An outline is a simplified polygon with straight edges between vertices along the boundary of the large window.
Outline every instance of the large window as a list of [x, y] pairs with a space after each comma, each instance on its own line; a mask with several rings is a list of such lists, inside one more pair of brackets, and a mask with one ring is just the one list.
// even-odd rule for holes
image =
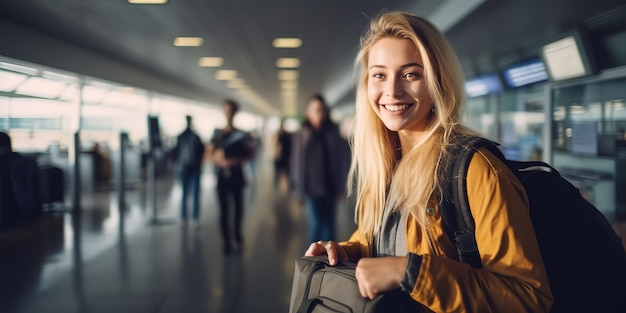
[[553, 125], [552, 140], [554, 149], [553, 154], [553, 164], [567, 178], [578, 187], [585, 196], [609, 217], [618, 216], [626, 216], [626, 196], [622, 190], [626, 190], [626, 137], [623, 133], [626, 129], [626, 78], [607, 80], [594, 80], [586, 83], [574, 84], [554, 88], [552, 92], [553, 114]]
[[515, 160], [542, 160], [542, 139], [543, 133], [545, 98], [545, 84], [541, 84], [507, 91], [500, 94], [477, 97], [469, 99], [465, 117], [465, 122], [468, 127], [478, 132], [485, 137], [499, 142], [503, 151], [507, 158]]
[[553, 140], [554, 148], [558, 151], [585, 156], [616, 157], [622, 157], [621, 144], [622, 135], [626, 129], [626, 79], [620, 79], [612, 81], [591, 83], [556, 89], [553, 93], [554, 113], [554, 125]]
[[[161, 116], [160, 123], [166, 144], [185, 127], [185, 114], [193, 115], [196, 121], [195, 126], [202, 137], [208, 140], [214, 128], [223, 124], [223, 115], [219, 104], [210, 104], [164, 95], [133, 87], [79, 75], [7, 58], [0, 57], [0, 129], [10, 133], [15, 151], [34, 153], [47, 151], [51, 147], [62, 150], [66, 150], [73, 134], [80, 129], [82, 149], [87, 150], [96, 142], [104, 147], [117, 144], [120, 132], [126, 132], [131, 142], [140, 145], [146, 142], [147, 135], [147, 115]], [[257, 117], [242, 112], [240, 119], [244, 119], [241, 125], [255, 125], [259, 123]]]

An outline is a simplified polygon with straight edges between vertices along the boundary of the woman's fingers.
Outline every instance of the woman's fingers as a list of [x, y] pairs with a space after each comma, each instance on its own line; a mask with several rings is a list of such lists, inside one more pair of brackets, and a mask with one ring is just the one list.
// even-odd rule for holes
[[345, 260], [347, 260], [347, 255], [343, 247], [339, 246], [337, 242], [331, 241], [323, 242], [321, 241], [317, 243], [319, 243], [325, 247], [327, 255], [328, 255], [329, 264], [332, 266], [337, 265], [337, 264], [340, 259]]
[[317, 242], [314, 242], [313, 244], [312, 242], [307, 250], [306, 249], [305, 256], [314, 256], [324, 254], [326, 254], [326, 250], [325, 247]]
[[328, 255], [329, 264], [332, 266], [336, 265], [340, 259], [343, 260], [347, 260], [347, 254], [345, 250], [336, 242], [332, 241], [318, 241], [311, 244], [305, 253], [305, 256], [314, 256], [324, 254]]

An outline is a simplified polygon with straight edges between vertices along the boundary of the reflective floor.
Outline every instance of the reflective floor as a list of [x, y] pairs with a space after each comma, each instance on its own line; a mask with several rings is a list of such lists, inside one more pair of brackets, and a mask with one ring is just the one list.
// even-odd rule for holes
[[[214, 178], [210, 166], [206, 166], [202, 184], [203, 191], [201, 225], [198, 229], [183, 225], [178, 218], [180, 190], [176, 180], [167, 177], [158, 179], [156, 185], [139, 185], [127, 190], [124, 208], [120, 209], [115, 191], [99, 191], [83, 196], [81, 215], [68, 213], [48, 214], [31, 225], [0, 234], [0, 313], [131, 312], [135, 313], [196, 312], [288, 312], [294, 259], [302, 254], [308, 245], [306, 238], [307, 225], [303, 208], [287, 194], [285, 184], [274, 185], [272, 166], [268, 154], [262, 153], [256, 165], [256, 171], [249, 170], [250, 183], [247, 189], [244, 235], [245, 244], [241, 254], [224, 256], [218, 226]], [[353, 212], [342, 202], [337, 213], [339, 239], [347, 238], [354, 228], [352, 221]], [[626, 236], [626, 223], [614, 224], [622, 236]], [[150, 201], [152, 188], [156, 189], [156, 206]]]
[[[215, 181], [210, 166], [206, 166], [202, 182], [203, 196], [200, 228], [183, 225], [179, 219], [180, 190], [176, 179], [160, 177], [155, 185], [137, 186], [126, 191], [125, 208], [120, 209], [115, 191], [99, 191], [82, 196], [82, 214], [48, 214], [32, 225], [0, 234], [0, 313], [81, 312], [147, 312], [288, 312], [294, 259], [302, 254], [308, 245], [306, 238], [307, 224], [303, 208], [287, 194], [285, 184], [274, 185], [272, 166], [266, 154], [262, 154], [254, 172], [249, 171], [250, 183], [247, 189], [244, 228], [245, 246], [239, 255], [223, 255], [218, 223]], [[338, 211], [338, 236], [345, 239], [354, 229], [351, 212], [343, 202]], [[156, 189], [156, 207], [150, 202], [152, 189]]]

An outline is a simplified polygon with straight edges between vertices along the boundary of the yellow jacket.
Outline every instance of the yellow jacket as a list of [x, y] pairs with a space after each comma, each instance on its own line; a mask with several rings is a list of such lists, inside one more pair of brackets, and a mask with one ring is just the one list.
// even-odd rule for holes
[[[421, 263], [418, 273], [412, 273], [416, 278], [415, 284], [411, 292], [411, 296], [433, 312], [507, 312], [548, 312], [553, 302], [548, 280], [529, 215], [528, 200], [522, 185], [498, 158], [483, 148], [474, 154], [469, 166], [467, 177], [467, 189], [469, 203], [476, 227], [475, 235], [483, 266], [483, 269], [473, 269], [468, 264], [457, 262], [456, 248], [445, 232], [439, 206], [436, 201], [432, 201], [433, 212], [431, 216], [435, 226], [428, 230], [421, 227], [410, 215], [407, 220], [406, 229], [407, 252], [421, 256]], [[357, 229], [348, 241], [340, 243], [346, 250], [351, 260], [356, 262], [359, 258], [369, 256], [370, 245]], [[428, 238], [432, 238], [432, 245], [427, 242]]]

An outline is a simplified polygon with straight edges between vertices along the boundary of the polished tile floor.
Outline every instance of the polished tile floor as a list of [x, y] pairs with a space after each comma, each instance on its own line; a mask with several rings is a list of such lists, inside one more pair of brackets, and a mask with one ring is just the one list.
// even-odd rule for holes
[[[202, 184], [203, 189], [201, 226], [197, 229], [183, 226], [178, 217], [180, 190], [176, 180], [169, 177], [160, 178], [155, 185], [139, 185], [127, 190], [124, 208], [119, 208], [117, 195], [112, 191], [100, 191], [83, 195], [81, 214], [60, 213], [47, 215], [29, 226], [0, 234], [0, 313], [131, 312], [135, 313], [270, 312], [288, 312], [294, 259], [302, 254], [308, 245], [306, 238], [307, 222], [301, 205], [290, 197], [283, 184], [274, 185], [273, 171], [268, 154], [262, 153], [254, 172], [249, 171], [251, 183], [247, 189], [244, 228], [245, 245], [241, 254], [224, 256], [221, 252], [222, 246], [218, 228], [214, 178], [210, 166], [205, 167]], [[347, 238], [354, 228], [352, 211], [342, 202], [337, 213], [338, 238]], [[616, 230], [626, 239], [626, 223], [615, 223]], [[156, 206], [150, 201], [152, 188], [156, 189]]]
[[[288, 312], [295, 257], [302, 255], [308, 245], [306, 238], [307, 224], [303, 208], [286, 193], [284, 184], [274, 185], [272, 165], [265, 154], [258, 161], [255, 173], [249, 172], [251, 181], [247, 189], [244, 228], [245, 246], [239, 255], [222, 255], [215, 192], [215, 180], [210, 166], [206, 166], [202, 182], [203, 191], [201, 224], [198, 229], [183, 225], [178, 218], [180, 190], [176, 180], [167, 177], [158, 179], [156, 185], [140, 186], [127, 191], [124, 209], [120, 209], [115, 191], [101, 191], [82, 196], [82, 214], [59, 213], [47, 215], [30, 226], [0, 234], [0, 313], [131, 312], [135, 313], [196, 312]], [[338, 235], [345, 239], [354, 229], [353, 214], [343, 202], [338, 211]], [[152, 206], [150, 191], [156, 187], [156, 206]]]

